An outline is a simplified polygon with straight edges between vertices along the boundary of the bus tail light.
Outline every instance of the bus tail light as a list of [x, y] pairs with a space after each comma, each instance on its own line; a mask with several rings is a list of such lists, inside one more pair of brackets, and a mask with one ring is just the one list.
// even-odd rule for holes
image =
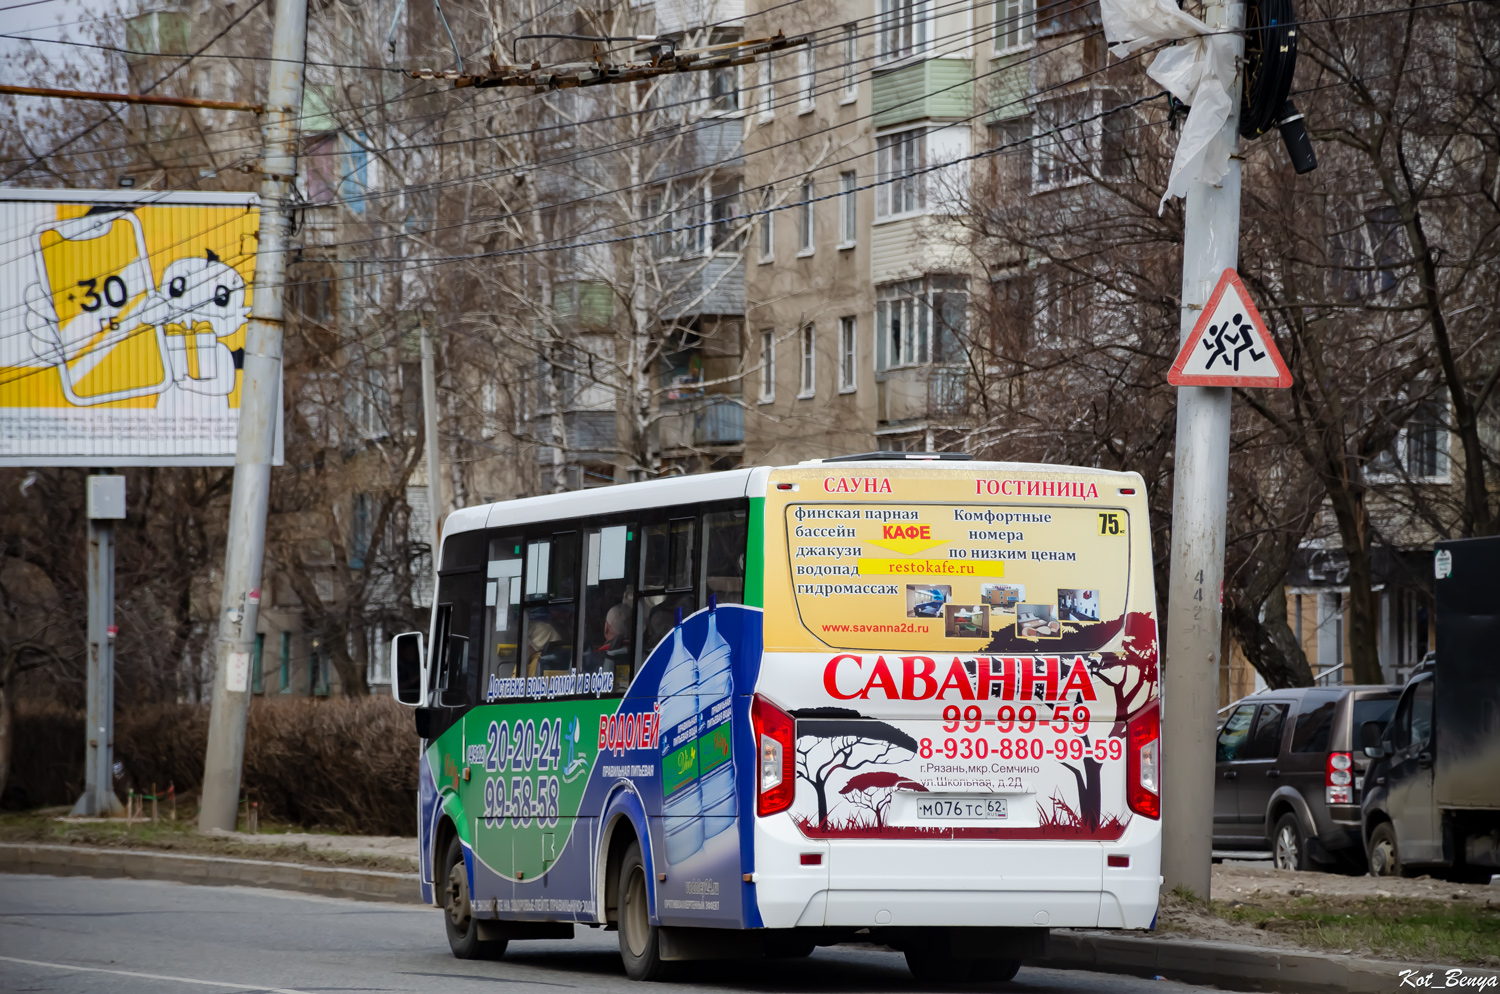
[[795, 721], [791, 716], [760, 695], [756, 695], [752, 701], [751, 716], [758, 758], [757, 814], [765, 817], [791, 807], [795, 792]]
[[1353, 767], [1352, 752], [1333, 752], [1328, 755], [1326, 764], [1325, 781], [1326, 804], [1353, 804]]
[[1127, 727], [1127, 803], [1131, 811], [1152, 819], [1160, 819], [1160, 721], [1158, 704], [1152, 703], [1148, 708], [1131, 719]]

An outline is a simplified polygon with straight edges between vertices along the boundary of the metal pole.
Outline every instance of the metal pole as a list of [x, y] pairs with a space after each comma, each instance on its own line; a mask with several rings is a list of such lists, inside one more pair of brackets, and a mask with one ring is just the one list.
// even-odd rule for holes
[[439, 443], [435, 369], [435, 348], [425, 315], [420, 324], [421, 363], [427, 473], [429, 484], [429, 503], [432, 531], [432, 553], [434, 574], [439, 567], [438, 556], [440, 551], [443, 513], [446, 506], [443, 500]]
[[236, 826], [249, 692], [249, 669], [258, 616], [270, 477], [280, 405], [283, 299], [290, 220], [286, 202], [295, 172], [306, 41], [306, 0], [286, 0], [275, 5], [272, 57], [265, 115], [262, 120], [261, 205], [258, 250], [252, 306], [245, 347], [236, 460], [221, 599], [212, 701], [199, 828], [233, 830]]
[[107, 817], [124, 813], [113, 789], [113, 689], [114, 599], [114, 521], [124, 517], [124, 477], [93, 472], [86, 478], [88, 638], [85, 787], [71, 812], [76, 815]]
[[[1220, 647], [1231, 394], [1228, 388], [1180, 387], [1178, 395], [1170, 572], [1163, 688], [1163, 888], [1185, 888], [1204, 900], [1210, 897], [1218, 666]], [[1241, 162], [1237, 152], [1241, 79], [1237, 77], [1230, 115], [1220, 135], [1234, 152], [1220, 185], [1196, 184], [1186, 197], [1181, 322], [1181, 338], [1189, 336], [1223, 270], [1237, 267], [1240, 222]], [[1244, 26], [1244, 3], [1236, 0], [1207, 0], [1203, 19], [1211, 27]], [[1243, 36], [1233, 35], [1237, 66], [1243, 54]]]

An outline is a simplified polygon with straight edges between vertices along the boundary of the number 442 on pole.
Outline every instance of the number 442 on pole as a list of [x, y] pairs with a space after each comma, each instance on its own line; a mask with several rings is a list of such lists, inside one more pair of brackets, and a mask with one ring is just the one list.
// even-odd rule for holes
[[1235, 269], [1225, 269], [1197, 324], [1185, 341], [1169, 372], [1168, 382], [1176, 386], [1286, 388], [1292, 384], [1292, 377]]

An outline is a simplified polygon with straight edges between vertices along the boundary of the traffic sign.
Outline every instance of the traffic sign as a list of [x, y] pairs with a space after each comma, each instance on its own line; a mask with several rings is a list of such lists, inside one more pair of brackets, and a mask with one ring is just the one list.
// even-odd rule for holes
[[1225, 269], [1196, 326], [1183, 345], [1167, 376], [1170, 384], [1180, 386], [1287, 388], [1293, 383], [1291, 375], [1235, 270]]

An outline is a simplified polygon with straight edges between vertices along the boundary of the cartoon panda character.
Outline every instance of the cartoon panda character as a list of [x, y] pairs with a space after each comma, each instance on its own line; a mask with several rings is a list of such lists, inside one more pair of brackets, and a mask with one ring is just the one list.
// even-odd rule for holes
[[160, 288], [154, 292], [142, 319], [159, 326], [164, 332], [173, 381], [178, 388], [194, 394], [227, 397], [236, 384], [234, 356], [223, 341], [239, 330], [247, 321], [246, 288], [242, 276], [210, 250], [205, 257], [174, 260], [164, 269]]

